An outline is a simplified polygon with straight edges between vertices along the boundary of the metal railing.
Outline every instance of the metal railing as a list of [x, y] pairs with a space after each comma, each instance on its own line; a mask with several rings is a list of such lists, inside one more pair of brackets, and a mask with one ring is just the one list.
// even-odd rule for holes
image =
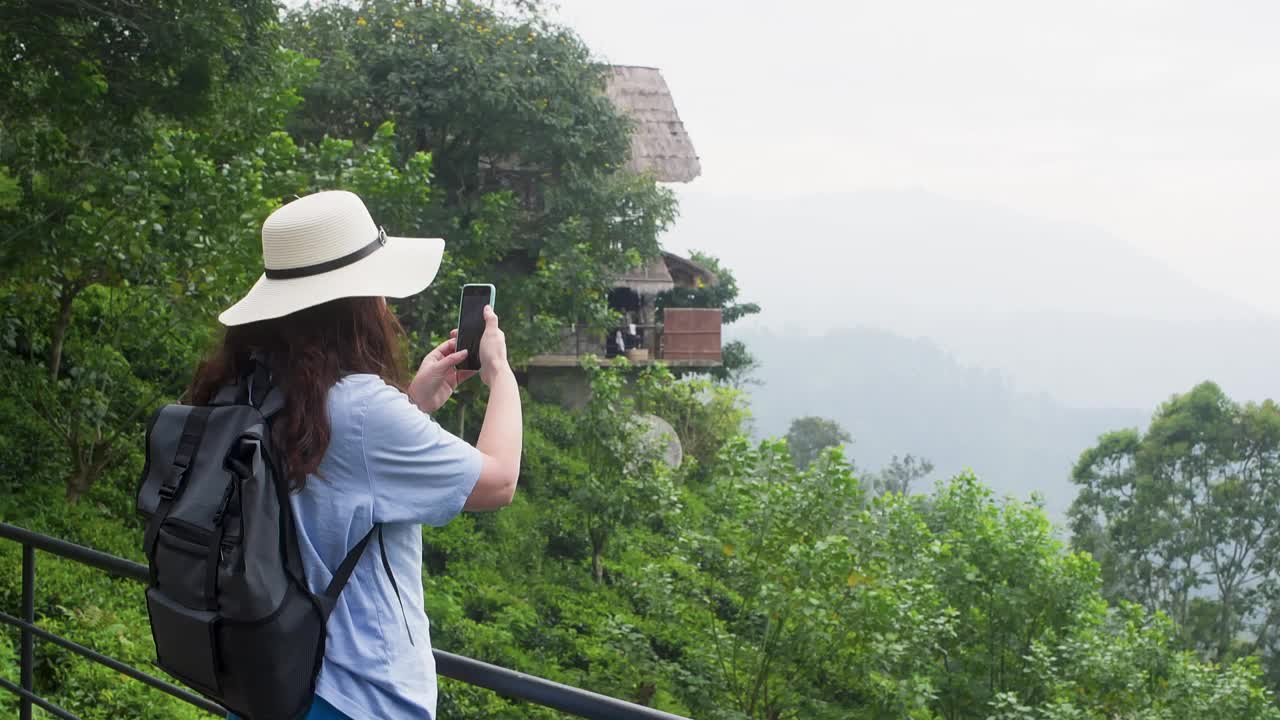
[[[212, 714], [226, 716], [226, 711], [215, 703], [171, 683], [50, 632], [37, 625], [35, 615], [36, 549], [101, 570], [113, 576], [145, 583], [150, 580], [146, 566], [92, 549], [1, 522], [0, 537], [22, 545], [22, 605], [20, 618], [0, 611], [0, 623], [18, 627], [20, 632], [20, 684], [0, 677], [0, 688], [20, 697], [20, 720], [31, 720], [33, 707], [39, 707], [62, 720], [79, 720], [76, 716], [48, 700], [37, 695], [34, 690], [34, 642], [37, 638], [54, 644]], [[433, 650], [439, 675], [496, 692], [506, 697], [522, 700], [584, 718], [596, 720], [688, 720], [676, 715], [439, 650]]]

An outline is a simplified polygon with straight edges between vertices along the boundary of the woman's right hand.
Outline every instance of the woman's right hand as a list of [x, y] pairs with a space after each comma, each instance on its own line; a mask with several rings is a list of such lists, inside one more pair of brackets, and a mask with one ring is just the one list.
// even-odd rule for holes
[[492, 510], [510, 504], [518, 481], [522, 452], [522, 414], [520, 394], [514, 375], [509, 365], [504, 334], [499, 327], [497, 315], [487, 305], [484, 309], [485, 328], [479, 347], [482, 381], [491, 389], [476, 447], [484, 456], [480, 475], [464, 507], [469, 510]]
[[499, 326], [499, 318], [490, 306], [486, 305], [484, 311], [485, 329], [479, 345], [479, 354], [481, 366], [480, 375], [482, 382], [487, 386], [491, 385], [495, 379], [511, 372], [507, 356], [507, 350], [504, 333]]

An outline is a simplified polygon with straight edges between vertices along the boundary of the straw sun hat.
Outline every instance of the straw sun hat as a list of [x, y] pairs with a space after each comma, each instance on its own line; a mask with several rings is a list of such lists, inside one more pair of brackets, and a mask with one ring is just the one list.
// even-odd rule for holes
[[323, 191], [292, 201], [272, 213], [264, 223], [261, 232], [265, 272], [243, 298], [219, 316], [221, 323], [230, 326], [280, 317], [302, 309], [344, 297], [381, 296], [404, 298], [424, 290], [435, 277], [442, 259], [444, 243], [441, 239], [390, 237], [373, 220], [360, 197], [347, 191]]

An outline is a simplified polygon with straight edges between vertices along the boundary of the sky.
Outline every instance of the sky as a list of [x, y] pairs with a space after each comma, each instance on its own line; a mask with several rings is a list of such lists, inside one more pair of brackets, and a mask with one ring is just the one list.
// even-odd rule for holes
[[703, 176], [675, 190], [680, 194], [754, 196], [784, 205], [788, 196], [889, 190], [922, 191], [1053, 220], [1095, 227], [1184, 274], [1199, 286], [1280, 315], [1280, 124], [1280, 3], [1269, 0], [1214, 2], [1131, 0], [1036, 2], [1017, 0], [774, 1], [736, 0], [559, 0], [556, 14], [608, 62], [660, 67], [702, 160]]

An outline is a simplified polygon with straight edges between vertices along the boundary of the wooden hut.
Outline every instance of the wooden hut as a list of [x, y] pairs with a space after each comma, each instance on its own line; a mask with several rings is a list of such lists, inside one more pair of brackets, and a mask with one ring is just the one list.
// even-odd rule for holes
[[[579, 367], [584, 355], [595, 355], [607, 362], [610, 357], [625, 354], [634, 365], [661, 362], [680, 368], [714, 367], [721, 363], [721, 317], [719, 309], [667, 308], [659, 322], [656, 303], [660, 293], [677, 288], [713, 285], [719, 281], [714, 272], [692, 260], [665, 251], [640, 267], [631, 268], [617, 276], [609, 299], [611, 307], [624, 317], [622, 327], [606, 330], [578, 326], [561, 329], [559, 346], [549, 353], [529, 359], [526, 370], [529, 388], [537, 396], [575, 406], [586, 399], [586, 387]], [[611, 66], [606, 77], [606, 96], [633, 121], [628, 172], [651, 174], [658, 182], [687, 183], [701, 175], [701, 164], [659, 69], [639, 66]]]
[[[606, 330], [577, 326], [561, 329], [559, 346], [550, 353], [530, 358], [529, 367], [577, 367], [586, 354], [606, 359], [625, 354], [633, 365], [659, 361], [678, 367], [713, 367], [721, 362], [721, 311], [717, 309], [687, 308], [667, 308], [659, 319], [657, 304], [659, 294], [672, 289], [702, 287], [715, 284], [718, 280], [715, 274], [692, 260], [664, 251], [660, 256], [640, 267], [628, 270], [617, 277], [609, 297], [610, 307], [624, 317], [623, 326]], [[613, 336], [620, 332], [624, 335], [621, 349]]]

